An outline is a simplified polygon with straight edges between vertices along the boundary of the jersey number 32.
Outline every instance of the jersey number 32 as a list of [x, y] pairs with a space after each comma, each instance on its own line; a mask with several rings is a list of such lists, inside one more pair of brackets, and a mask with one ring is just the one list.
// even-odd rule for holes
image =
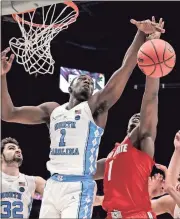
[[23, 213], [22, 215], [23, 209], [23, 203], [20, 201], [15, 201], [11, 203], [12, 202], [6, 201], [1, 201], [1, 211], [3, 210], [4, 213], [1, 213], [1, 218], [23, 218]]

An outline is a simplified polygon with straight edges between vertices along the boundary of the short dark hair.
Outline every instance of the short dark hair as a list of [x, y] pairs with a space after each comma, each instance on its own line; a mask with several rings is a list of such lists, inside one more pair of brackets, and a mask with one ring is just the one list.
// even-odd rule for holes
[[6, 144], [11, 143], [15, 144], [15, 145], [19, 146], [19, 144], [17, 140], [13, 138], [9, 137], [2, 139], [1, 142], [1, 154], [2, 154]]
[[[75, 80], [82, 76], [86, 76], [86, 74], [81, 74], [83, 75], [78, 75], [74, 78], [72, 80], [70, 84], [70, 88], [72, 86]], [[88, 76], [93, 80], [93, 79], [89, 74]]]

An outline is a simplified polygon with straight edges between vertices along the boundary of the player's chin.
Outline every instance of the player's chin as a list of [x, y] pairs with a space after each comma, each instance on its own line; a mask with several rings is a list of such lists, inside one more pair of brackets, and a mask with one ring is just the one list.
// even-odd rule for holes
[[23, 160], [23, 158], [21, 157], [16, 157], [15, 156], [14, 161], [21, 165]]
[[91, 95], [89, 91], [90, 90], [82, 90], [81, 95], [84, 101], [85, 101], [89, 99]]
[[128, 129], [128, 133], [131, 133], [134, 129], [136, 126], [135, 124], [131, 124]]

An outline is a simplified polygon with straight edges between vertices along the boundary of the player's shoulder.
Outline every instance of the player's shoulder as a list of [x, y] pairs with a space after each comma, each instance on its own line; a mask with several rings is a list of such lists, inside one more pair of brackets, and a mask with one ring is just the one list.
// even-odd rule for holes
[[48, 117], [50, 117], [54, 110], [60, 106], [60, 104], [56, 102], [46, 102], [44, 103], [40, 105], [39, 104], [39, 108], [45, 112]]
[[156, 202], [164, 208], [166, 212], [172, 215], [174, 214], [174, 211], [176, 203], [175, 202], [173, 198], [169, 195], [164, 195], [166, 196], [162, 196], [161, 198], [154, 200]]
[[[36, 188], [36, 177], [31, 175], [27, 175], [23, 173], [20, 173], [19, 181], [24, 187], [26, 185], [27, 186], [29, 191], [32, 192], [34, 192]], [[25, 182], [24, 185], [23, 184], [23, 182]]]
[[60, 106], [60, 104], [56, 102], [47, 102], [40, 104], [39, 107], [40, 108], [45, 111], [51, 112], [56, 108]]

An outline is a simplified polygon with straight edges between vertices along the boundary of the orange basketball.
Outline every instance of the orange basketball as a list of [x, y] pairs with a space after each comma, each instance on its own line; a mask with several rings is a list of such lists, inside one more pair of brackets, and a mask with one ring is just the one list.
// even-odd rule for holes
[[145, 75], [155, 78], [159, 78], [164, 76], [170, 73], [174, 67], [175, 65], [176, 59], [176, 55], [174, 50], [172, 46], [167, 42], [163, 40], [159, 39], [154, 39], [146, 42], [142, 45], [138, 52], [137, 59], [138, 66]]

